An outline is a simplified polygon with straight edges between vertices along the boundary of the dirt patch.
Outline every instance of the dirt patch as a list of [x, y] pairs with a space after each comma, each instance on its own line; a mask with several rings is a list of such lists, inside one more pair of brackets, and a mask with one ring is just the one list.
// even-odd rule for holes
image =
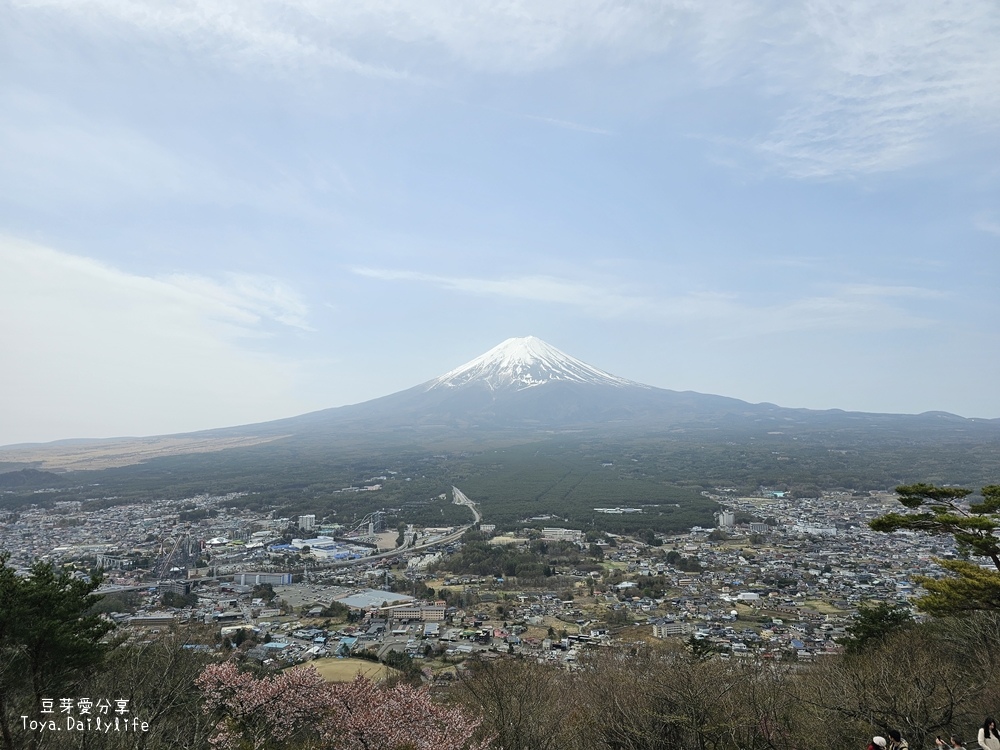
[[33, 468], [50, 471], [100, 470], [137, 464], [161, 457], [198, 453], [214, 452], [266, 443], [288, 436], [206, 437], [168, 437], [161, 437], [97, 440], [71, 444], [51, 444], [0, 449], [0, 463], [31, 465]]
[[341, 658], [330, 657], [311, 661], [293, 668], [303, 668], [311, 666], [326, 680], [330, 682], [347, 682], [353, 680], [358, 674], [375, 681], [383, 681], [397, 672], [383, 664], [361, 659]]

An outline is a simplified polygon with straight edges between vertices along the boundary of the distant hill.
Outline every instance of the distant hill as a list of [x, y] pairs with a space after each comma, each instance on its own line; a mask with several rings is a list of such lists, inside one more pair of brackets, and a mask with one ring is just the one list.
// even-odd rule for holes
[[57, 486], [62, 480], [59, 474], [35, 469], [22, 469], [0, 473], [0, 488], [13, 489], [29, 488], [34, 489]]

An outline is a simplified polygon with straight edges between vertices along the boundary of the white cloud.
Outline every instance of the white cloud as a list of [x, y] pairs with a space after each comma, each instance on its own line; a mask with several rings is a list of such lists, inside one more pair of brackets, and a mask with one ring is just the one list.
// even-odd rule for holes
[[984, 213], [975, 217], [974, 224], [975, 228], [983, 232], [997, 236], [1000, 236], [1000, 221], [998, 221], [991, 215]]
[[[424, 81], [474, 70], [516, 75], [593, 65], [614, 66], [629, 60], [657, 61], [663, 73], [632, 95], [658, 97], [668, 91], [713, 91], [716, 86], [736, 87], [770, 114], [735, 135], [721, 127], [713, 135], [746, 145], [784, 173], [800, 178], [827, 178], [895, 170], [941, 154], [940, 140], [956, 137], [952, 131], [991, 130], [1000, 115], [1000, 7], [991, 0], [955, 0], [947, 3], [869, 2], [862, 0], [814, 0], [802, 3], [744, 1], [636, 3], [625, 0], [488, 0], [471, 4], [447, 0], [372, 0], [360, 4], [339, 0], [95, 0], [22, 0], [13, 12], [32, 14], [91, 35], [118, 36], [121, 29], [183, 48], [201, 59], [220, 59], [238, 67], [259, 64], [298, 75], [303, 69], [337, 69], [354, 75]], [[540, 118], [554, 125], [575, 126], [573, 119]]]
[[275, 335], [275, 330], [305, 327], [306, 308], [293, 290], [278, 280], [234, 275], [221, 282], [189, 276], [154, 278], [130, 274], [98, 261], [0, 237], [0, 317], [7, 322], [0, 330], [0, 348], [8, 365], [0, 370], [0, 413], [4, 414], [0, 443], [80, 436], [103, 436], [176, 432], [251, 421], [266, 415], [277, 417], [305, 410], [294, 392], [300, 374], [295, 363], [262, 352], [260, 338]]
[[[63, 19], [70, 17], [93, 33], [109, 33], [108, 22], [117, 22], [146, 33], [179, 40], [198, 53], [244, 63], [256, 60], [279, 67], [297, 68], [306, 65], [320, 65], [378, 77], [410, 77], [408, 70], [380, 61], [370, 62], [363, 59], [377, 54], [412, 61], [414, 56], [437, 50], [468, 65], [487, 70], [528, 71], [560, 65], [593, 54], [628, 59], [662, 50], [676, 33], [679, 19], [697, 14], [685, 0], [652, 5], [600, 0], [581, 0], [538, 3], [527, 0], [496, 0], [474, 3], [434, 0], [414, 3], [403, 0], [372, 0], [363, 4], [336, 0], [183, 0], [166, 4], [155, 0], [22, 0], [18, 9], [57, 14]], [[359, 42], [379, 40], [378, 52], [357, 53]]]
[[744, 304], [732, 309], [732, 336], [746, 337], [761, 334], [776, 334], [801, 331], [859, 331], [868, 332], [925, 327], [934, 323], [925, 310], [915, 311], [908, 309], [902, 301], [939, 299], [944, 296], [934, 291], [911, 287], [883, 285], [839, 285], [825, 294], [780, 300], [772, 304], [759, 306]]
[[864, 284], [843, 285], [832, 288], [827, 293], [795, 298], [770, 298], [765, 302], [748, 301], [728, 292], [698, 291], [677, 294], [640, 292], [625, 288], [606, 278], [597, 283], [545, 276], [517, 276], [495, 279], [447, 276], [400, 270], [356, 268], [354, 274], [384, 281], [416, 282], [471, 295], [501, 297], [545, 304], [569, 306], [596, 317], [624, 317], [671, 326], [696, 328], [718, 338], [741, 338], [798, 331], [821, 330], [885, 330], [920, 327], [932, 324], [925, 312], [917, 313], [906, 308], [905, 301], [942, 299], [946, 296], [938, 291], [908, 286]]
[[352, 55], [340, 41], [353, 35], [342, 24], [358, 18], [358, 11], [346, 5], [341, 8], [310, 7], [310, 2], [285, 3], [268, 0], [240, 2], [232, 0], [184, 0], [164, 4], [151, 0], [27, 0], [19, 4], [19, 9], [51, 14], [59, 22], [75, 22], [89, 33], [97, 35], [114, 35], [118, 30], [114, 24], [160, 38], [179, 41], [195, 54], [224, 60], [240, 65], [261, 63], [278, 68], [297, 69], [312, 65], [320, 65], [368, 76], [387, 78], [406, 78], [406, 73], [384, 65], [367, 63]]
[[584, 308], [601, 315], [618, 315], [636, 311], [644, 305], [643, 300], [624, 294], [617, 293], [606, 287], [597, 287], [589, 284], [547, 276], [525, 276], [502, 279], [487, 279], [471, 277], [455, 277], [400, 270], [365, 268], [355, 268], [354, 273], [365, 277], [388, 281], [409, 281], [428, 284], [449, 290], [478, 295], [489, 295], [537, 302], [570, 305]]
[[1000, 8], [996, 3], [974, 0], [945, 3], [916, 3], [897, 0], [890, 2], [816, 2], [788, 6], [770, 54], [764, 57], [763, 72], [785, 109], [773, 131], [757, 143], [757, 148], [795, 177], [823, 177], [886, 171], [913, 164], [937, 153], [935, 140], [952, 128], [992, 129], [1000, 112]]
[[[173, 275], [165, 277], [161, 282], [168, 286], [192, 294], [195, 307], [212, 308], [220, 312], [223, 319], [239, 320], [243, 324], [258, 324], [267, 319], [302, 330], [312, 330], [307, 322], [307, 307], [297, 293], [286, 283], [271, 277], [242, 274], [227, 274], [224, 283], [200, 276], [184, 275]], [[244, 327], [243, 332], [250, 332]]]
[[565, 120], [549, 117], [530, 115], [522, 115], [526, 119], [533, 120], [564, 129], [572, 130], [600, 135], [611, 135], [611, 131], [605, 129]]
[[[25, 204], [59, 213], [67, 205], [74, 208], [101, 209], [127, 207], [154, 201], [160, 206], [172, 202], [228, 207], [248, 206], [267, 212], [315, 220], [329, 220], [335, 209], [316, 205], [315, 177], [306, 170], [297, 173], [286, 165], [256, 164], [254, 172], [239, 172], [211, 158], [165, 145], [149, 135], [119, 122], [85, 114], [64, 103], [21, 89], [0, 90], [0, 110], [16, 116], [0, 119], [0, 150], [5, 156], [4, 169], [0, 171], [0, 197], [13, 205]], [[351, 192], [337, 164], [327, 161], [322, 168], [340, 177], [339, 192]]]
[[9, 89], [0, 93], [0, 105], [8, 112], [18, 116], [0, 120], [0, 144], [5, 154], [4, 176], [0, 180], [0, 189], [9, 201], [18, 202], [29, 196], [53, 200], [56, 194], [75, 203], [93, 206], [105, 203], [109, 194], [128, 199], [149, 196], [166, 197], [182, 194], [195, 185], [207, 191], [216, 191], [221, 185], [206, 170], [187, 164], [140, 133], [106, 122], [96, 122], [62, 105], [27, 91]]

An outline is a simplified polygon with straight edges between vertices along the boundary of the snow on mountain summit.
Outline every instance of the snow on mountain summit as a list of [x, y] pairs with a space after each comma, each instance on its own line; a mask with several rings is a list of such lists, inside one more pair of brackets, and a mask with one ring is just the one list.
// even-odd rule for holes
[[589, 365], [532, 336], [508, 339], [475, 359], [430, 382], [427, 389], [452, 388], [480, 383], [495, 391], [505, 389], [522, 390], [557, 381], [620, 387], [635, 386], [639, 384], [610, 374]]

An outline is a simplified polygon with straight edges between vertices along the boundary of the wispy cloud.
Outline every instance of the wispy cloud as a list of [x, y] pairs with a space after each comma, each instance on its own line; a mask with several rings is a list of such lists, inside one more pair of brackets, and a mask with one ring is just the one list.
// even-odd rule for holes
[[7, 297], [36, 300], [28, 307], [34, 309], [50, 305], [55, 314], [63, 307], [59, 295], [72, 299], [94, 294], [92, 303], [97, 315], [116, 309], [125, 320], [142, 319], [146, 313], [186, 320], [192, 331], [214, 331], [213, 335], [223, 332], [240, 337], [274, 335], [270, 323], [300, 330], [310, 330], [307, 320], [308, 310], [303, 300], [289, 284], [271, 277], [231, 273], [219, 279], [189, 274], [172, 274], [160, 278], [129, 273], [102, 262], [7, 238], [0, 237], [0, 262], [10, 283]]
[[718, 8], [711, 15], [695, 9], [687, 0], [675, 0], [654, 4], [638, 4], [620, 0], [582, 0], [539, 3], [528, 0], [487, 0], [471, 4], [449, 0], [349, 2], [342, 0], [186, 0], [165, 4], [156, 0], [20, 0], [18, 11], [59, 14], [60, 20], [74, 22], [89, 33], [111, 33], [108, 23], [117, 23], [168, 40], [177, 40], [198, 54], [245, 62], [255, 61], [286, 68], [320, 65], [368, 76], [391, 78], [420, 78], [412, 69], [429, 58], [456, 60], [476, 70], [524, 73], [568, 65], [588, 57], [616, 62], [655, 54], [666, 48], [693, 23], [714, 15], [722, 24], [731, 14], [727, 8]]
[[298, 362], [271, 354], [265, 345], [283, 330], [304, 328], [306, 311], [298, 295], [280, 280], [234, 276], [219, 281], [192, 276], [157, 278], [130, 273], [92, 259], [0, 237], [0, 318], [17, 324], [0, 326], [0, 348], [17, 367], [0, 370], [0, 412], [5, 416], [0, 438], [17, 435], [18, 440], [52, 439], [56, 437], [164, 433], [248, 422], [266, 412], [273, 418], [305, 410], [295, 387], [303, 378]]
[[86, 32], [98, 35], [116, 34], [115, 23], [164, 40], [179, 42], [196, 54], [240, 65], [264, 64], [280, 69], [298, 70], [316, 65], [370, 77], [392, 79], [410, 78], [409, 73], [386, 64], [367, 62], [351, 52], [346, 40], [350, 38], [350, 22], [364, 15], [344, 4], [318, 4], [303, 0], [296, 2], [277, 2], [273, 0], [185, 0], [166, 4], [150, 0], [22, 0], [19, 8], [58, 14], [62, 22], [75, 20]]
[[[0, 196], [14, 206], [26, 203], [59, 213], [64, 205], [102, 209], [152, 201], [161, 206], [167, 202], [230, 207], [239, 205], [314, 220], [327, 220], [337, 209], [317, 204], [317, 192], [351, 193], [350, 181], [336, 163], [329, 160], [322, 162], [323, 173], [335, 176], [332, 191], [328, 182], [317, 188], [312, 164], [296, 171], [293, 166], [259, 160], [252, 171], [234, 169], [230, 164], [158, 139], [155, 135], [122, 123], [119, 118], [106, 119], [80, 111], [68, 104], [27, 90], [0, 87], [0, 110], [17, 115], [0, 119], [0, 150], [4, 155], [4, 169], [0, 171]], [[239, 150], [230, 158], [239, 159]]]
[[856, 298], [900, 298], [920, 300], [942, 300], [947, 298], [949, 294], [940, 290], [919, 287], [898, 285], [860, 284], [850, 284], [840, 287], [842, 294]]
[[789, 332], [820, 331], [881, 331], [927, 327], [935, 322], [925, 309], [915, 310], [904, 305], [907, 300], [937, 300], [945, 296], [933, 290], [889, 285], [842, 285], [830, 289], [827, 293], [788, 299], [769, 305], [753, 305], [745, 303], [734, 307], [732, 311], [732, 335], [777, 334]]
[[280, 280], [265, 276], [229, 273], [221, 281], [200, 276], [186, 275], [170, 275], [158, 281], [195, 296], [195, 303], [209, 310], [218, 311], [221, 317], [240, 324], [245, 332], [250, 332], [249, 327], [268, 320], [304, 331], [312, 330], [307, 321], [308, 311], [306, 304], [290, 285]]
[[531, 115], [523, 115], [524, 118], [544, 123], [555, 127], [600, 135], [612, 135], [611, 131], [604, 129], [591, 126], [570, 121], [547, 117]]
[[940, 300], [947, 296], [939, 291], [909, 286], [858, 284], [837, 286], [824, 293], [763, 303], [723, 291], [693, 291], [679, 294], [638, 292], [616, 286], [612, 280], [596, 283], [549, 276], [514, 276], [496, 279], [439, 275], [402, 270], [355, 268], [354, 273], [368, 278], [394, 282], [415, 282], [469, 295], [495, 297], [576, 308], [587, 316], [634, 318], [670, 326], [689, 326], [702, 329], [719, 338], [728, 338], [813, 330], [886, 330], [927, 326], [933, 322], [926, 314], [909, 310], [905, 303], [912, 300]]
[[17, 117], [0, 119], [0, 146], [5, 154], [5, 173], [0, 179], [0, 190], [7, 193], [6, 197], [15, 202], [34, 194], [44, 194], [49, 201], [65, 198], [91, 206], [103, 204], [109, 194], [132, 200], [140, 196], [175, 196], [187, 190], [189, 185], [208, 185], [209, 191], [221, 186], [205, 169], [187, 164], [143, 134], [110, 122], [97, 122], [63, 105], [29, 91], [6, 89], [0, 93], [0, 106]]
[[950, 128], [991, 128], [1000, 114], [1000, 5], [978, 0], [960, 0], [954, 3], [868, 2], [817, 2], [788, 7], [782, 14], [781, 35], [762, 59], [761, 71], [783, 109], [775, 128], [757, 142], [757, 149], [794, 177], [819, 178], [887, 171], [913, 164], [940, 153], [938, 139]]
[[368, 268], [356, 268], [352, 271], [361, 276], [387, 281], [408, 281], [432, 285], [445, 289], [469, 294], [495, 296], [544, 303], [560, 304], [586, 308], [600, 315], [612, 316], [641, 311], [645, 303], [643, 299], [585, 283], [543, 275], [514, 277], [503, 279], [491, 279], [437, 275], [411, 271]]
[[[521, 76], [558, 69], [571, 72], [595, 65], [609, 68], [630, 60], [654, 61], [663, 72], [631, 96], [659, 100], [665, 92], [710, 92], [735, 84], [758, 111], [738, 134], [720, 125], [713, 134], [748, 149], [785, 175], [812, 180], [897, 170], [939, 155], [955, 134], [990, 129], [1000, 117], [1000, 7], [991, 0], [955, 0], [949, 3], [869, 2], [862, 0], [817, 0], [805, 3], [729, 1], [718, 3], [637, 3], [624, 0], [585, 0], [538, 3], [527, 0], [491, 0], [469, 4], [451, 0], [348, 2], [344, 0], [186, 0], [166, 4], [157, 0], [22, 0], [12, 12], [44, 14], [91, 35], [114, 34], [123, 26], [202, 57], [223, 59], [237, 66], [259, 64], [296, 73], [310, 69], [333, 69], [364, 77], [417, 81], [485, 72]], [[601, 134], [605, 131], [566, 119], [532, 116], [551, 125]]]
[[974, 224], [975, 228], [983, 232], [997, 236], [1000, 236], [1000, 222], [991, 215], [984, 213], [975, 217]]

